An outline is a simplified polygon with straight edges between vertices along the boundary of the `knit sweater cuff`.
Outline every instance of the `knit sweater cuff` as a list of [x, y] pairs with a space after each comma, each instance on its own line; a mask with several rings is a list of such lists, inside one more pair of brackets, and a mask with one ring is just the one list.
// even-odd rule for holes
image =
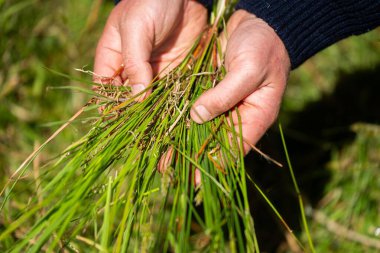
[[[199, 0], [197, 1], [204, 5], [207, 9], [210, 9], [212, 6], [213, 0]], [[117, 4], [122, 0], [114, 0], [115, 4]]]
[[213, 0], [196, 0], [200, 3], [203, 4], [206, 8], [210, 10], [212, 8]]
[[353, 1], [349, 0], [341, 1], [322, 0], [316, 1], [306, 0], [302, 1], [298, 0], [240, 0], [236, 7], [238, 9], [244, 9], [264, 20], [273, 28], [284, 43], [290, 57], [292, 70], [319, 51], [340, 40], [351, 35], [367, 32], [380, 24], [380, 1], [376, 0], [372, 1], [357, 0]]

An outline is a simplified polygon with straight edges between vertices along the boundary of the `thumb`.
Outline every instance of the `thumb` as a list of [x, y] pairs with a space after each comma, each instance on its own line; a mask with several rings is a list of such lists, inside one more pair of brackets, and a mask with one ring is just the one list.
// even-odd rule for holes
[[252, 70], [247, 70], [243, 68], [233, 71], [233, 70], [227, 73], [225, 77], [218, 85], [202, 94], [194, 104], [190, 112], [191, 118], [196, 122], [200, 124], [210, 120], [232, 108], [245, 98], [255, 91], [263, 79], [262, 75], [254, 75]]
[[153, 47], [153, 29], [149, 29], [148, 24], [140, 19], [131, 17], [124, 22], [120, 29], [122, 48], [122, 52], [124, 67], [125, 69], [123, 74], [129, 79], [129, 84], [131, 87], [133, 96], [134, 95], [140, 94], [136, 100], [142, 101], [151, 92], [150, 90], [143, 92], [151, 83], [153, 76], [150, 60]]

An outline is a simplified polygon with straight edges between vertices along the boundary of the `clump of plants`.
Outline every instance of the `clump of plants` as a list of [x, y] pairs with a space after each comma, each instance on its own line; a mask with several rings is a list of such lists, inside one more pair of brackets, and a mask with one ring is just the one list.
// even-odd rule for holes
[[[222, 16], [215, 14], [226, 7], [221, 5], [215, 8], [212, 25], [195, 44], [181, 64], [161, 78], [156, 78], [149, 88], [154, 90], [142, 103], [136, 100], [141, 94], [133, 96], [127, 86], [114, 86], [106, 82], [97, 84], [97, 92], [85, 91], [92, 93], [94, 97], [21, 165], [1, 192], [1, 209], [11, 222], [0, 233], [1, 248], [10, 252], [56, 252], [60, 250], [70, 252], [189, 252], [193, 251], [230, 252], [260, 252], [250, 211], [247, 193], [247, 177], [244, 164], [243, 138], [240, 129], [235, 129], [232, 124], [232, 114], [228, 113], [202, 125], [197, 124], [190, 120], [189, 112], [192, 104], [203, 92], [217, 84], [226, 75], [223, 65], [218, 66], [217, 59], [222, 57], [217, 38], [219, 29], [223, 29]], [[102, 111], [99, 117], [87, 119], [91, 126], [88, 133], [42, 167], [36, 192], [30, 192], [30, 199], [16, 208], [11, 205], [12, 190], [27, 171], [28, 166], [46, 144], [56, 136], [60, 131], [86, 111], [96, 110], [100, 107]]]

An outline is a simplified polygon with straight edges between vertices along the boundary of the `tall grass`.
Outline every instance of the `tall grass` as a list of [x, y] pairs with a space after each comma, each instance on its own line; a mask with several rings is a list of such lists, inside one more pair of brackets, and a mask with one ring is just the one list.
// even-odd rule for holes
[[[0, 233], [0, 241], [3, 249], [10, 252], [70, 251], [131, 252], [164, 252], [169, 251], [182, 252], [197, 251], [260, 252], [249, 205], [247, 190], [247, 178], [244, 162], [241, 129], [235, 129], [228, 123], [233, 120], [230, 112], [200, 126], [190, 120], [189, 111], [194, 101], [206, 90], [212, 87], [225, 76], [225, 68], [217, 64], [217, 53], [222, 58], [217, 40], [218, 29], [223, 29], [223, 24], [217, 14], [220, 9], [214, 8], [213, 19], [215, 23], [197, 42], [182, 63], [163, 78], [155, 79], [149, 88], [153, 88], [153, 93], [141, 103], [135, 102], [138, 95], [132, 96], [128, 87], [105, 84], [98, 85], [98, 93], [90, 92], [94, 97], [23, 163], [16, 171], [1, 192], [1, 211], [9, 222]], [[85, 118], [91, 125], [89, 132], [40, 169], [35, 192], [31, 192], [28, 201], [14, 206], [12, 189], [27, 172], [28, 167], [45, 145], [72, 121], [78, 119], [80, 114], [99, 108], [104, 108], [102, 115], [95, 118]], [[283, 221], [271, 203], [267, 200], [279, 217]], [[195, 175], [200, 175], [200, 183]]]
[[[232, 252], [258, 250], [247, 198], [243, 155], [241, 143], [242, 137], [228, 125], [226, 115], [204, 125], [197, 125], [189, 119], [189, 107], [203, 91], [213, 86], [224, 74], [223, 68], [216, 69], [215, 55], [217, 51], [216, 30], [211, 28], [202, 39], [200, 55], [189, 54], [182, 64], [165, 77], [152, 83], [153, 93], [143, 103], [137, 103], [126, 88], [100, 84], [101, 95], [96, 97], [105, 108], [102, 117], [92, 122], [93, 126], [87, 135], [66, 149], [56, 161], [49, 165], [43, 177], [52, 179], [41, 181], [39, 197], [34, 197], [0, 236], [0, 240], [10, 240], [10, 235], [29, 222], [30, 227], [24, 236], [14, 238], [16, 243], [11, 247], [10, 252], [34, 252], [55, 250], [59, 248], [70, 248], [82, 249], [88, 241], [96, 250], [120, 252], [161, 249], [185, 252], [190, 250], [206, 248], [213, 250], [229, 248]], [[171, 154], [171, 162], [165, 164], [166, 168], [161, 176], [157, 171], [157, 166], [163, 154], [169, 150]], [[30, 159], [16, 171], [15, 178], [21, 178]], [[193, 180], [197, 169], [201, 174], [201, 183], [197, 186]], [[84, 108], [93, 107], [89, 102]], [[231, 134], [234, 141], [229, 141]]]
[[[212, 28], [204, 38], [207, 42], [202, 54], [196, 58], [190, 53], [182, 64], [165, 77], [153, 83], [154, 92], [143, 103], [137, 103], [128, 90], [122, 87], [117, 90], [125, 101], [120, 103], [116, 97], [98, 97], [105, 109], [102, 117], [91, 124], [94, 126], [86, 136], [68, 148], [53, 165], [45, 177], [54, 171], [59, 171], [50, 181], [41, 186], [41, 196], [33, 199], [20, 216], [0, 235], [0, 240], [4, 240], [27, 220], [35, 220], [27, 234], [16, 243], [11, 252], [29, 251], [37, 252], [43, 249], [52, 250], [74, 244], [76, 248], [81, 248], [77, 235], [89, 237], [104, 251], [124, 252], [128, 249], [142, 250], [169, 249], [179, 252], [185, 252], [199, 248], [207, 248], [215, 250], [227, 248], [234, 252], [258, 250], [246, 193], [245, 173], [242, 147], [237, 140], [240, 136], [228, 126], [226, 115], [204, 125], [198, 125], [189, 120], [189, 106], [204, 90], [209, 88], [222, 78], [224, 73], [223, 69], [215, 71], [216, 35]], [[171, 163], [167, 165], [163, 176], [159, 175], [157, 168], [161, 155], [169, 150], [172, 154]], [[116, 88], [109, 85], [101, 85], [100, 89], [107, 94], [113, 94]], [[197, 169], [201, 172], [201, 182], [198, 186], [194, 184], [194, 174]], [[230, 142], [228, 136], [232, 134], [234, 142]], [[224, 235], [224, 228], [229, 232]], [[201, 201], [203, 205], [196, 207]], [[197, 238], [196, 244], [191, 242]]]

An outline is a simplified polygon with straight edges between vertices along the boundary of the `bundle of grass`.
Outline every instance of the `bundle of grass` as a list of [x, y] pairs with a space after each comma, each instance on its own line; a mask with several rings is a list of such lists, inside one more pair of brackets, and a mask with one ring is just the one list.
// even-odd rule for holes
[[[221, 80], [225, 73], [223, 66], [218, 67], [216, 55], [220, 53], [217, 38], [218, 18], [216, 23], [202, 36], [181, 64], [164, 77], [153, 82], [150, 87], [154, 91], [143, 102], [135, 102], [138, 95], [132, 96], [128, 87], [99, 84], [99, 93], [68, 122], [59, 129], [57, 133], [66, 126], [83, 111], [103, 107], [103, 114], [93, 122], [91, 130], [82, 138], [70, 146], [56, 159], [45, 166], [38, 192], [27, 204], [11, 215], [12, 222], [0, 233], [0, 240], [4, 248], [10, 252], [58, 252], [86, 252], [90, 251], [111, 252], [188, 252], [192, 251], [259, 252], [247, 196], [247, 181], [244, 163], [243, 139], [240, 129], [236, 129], [229, 124], [233, 120], [230, 112], [200, 126], [190, 120], [189, 109], [198, 96]], [[4, 199], [1, 209], [9, 203], [11, 190], [26, 170], [28, 165], [37, 154], [39, 150], [32, 154], [16, 172], [9, 184], [1, 194]]]

